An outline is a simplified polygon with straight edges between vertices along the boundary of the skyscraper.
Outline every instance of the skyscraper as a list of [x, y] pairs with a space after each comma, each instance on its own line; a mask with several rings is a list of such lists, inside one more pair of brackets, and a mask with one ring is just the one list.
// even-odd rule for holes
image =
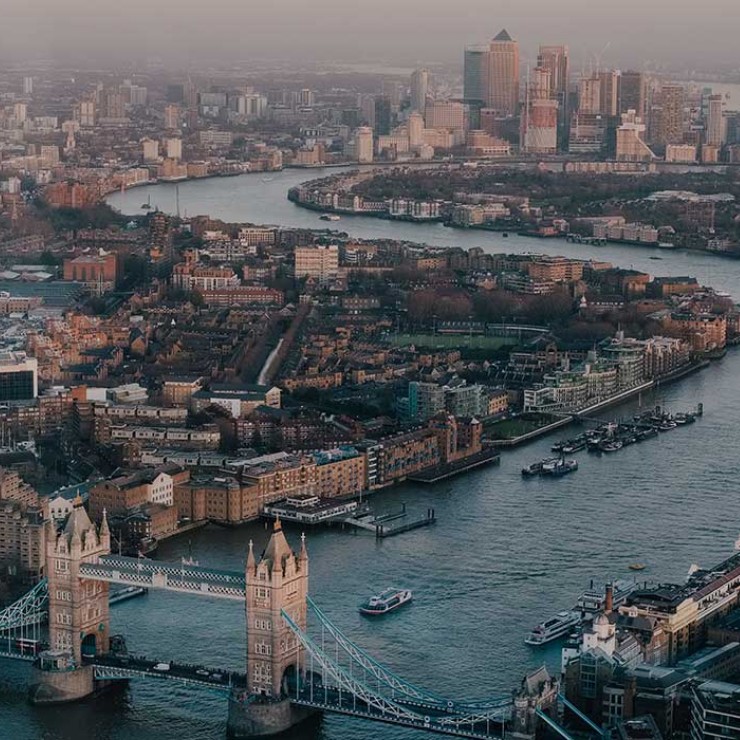
[[567, 101], [569, 78], [569, 65], [568, 46], [540, 45], [537, 61], [537, 67], [548, 71], [550, 76], [550, 93], [562, 107]]
[[488, 98], [488, 76], [489, 54], [488, 46], [466, 47], [464, 54], [464, 99], [467, 104], [484, 104]]
[[600, 84], [600, 114], [614, 117], [618, 115], [619, 99], [619, 81], [620, 73], [616, 70], [599, 71], [598, 76]]
[[710, 146], [721, 147], [725, 142], [725, 130], [723, 114], [723, 100], [721, 95], [713, 94], [708, 97], [707, 104], [707, 108], [705, 134], [705, 143]]
[[593, 115], [597, 115], [601, 113], [601, 81], [598, 76], [591, 76], [589, 77], [584, 77], [579, 81], [578, 94], [579, 92], [578, 107], [579, 114]]
[[513, 39], [504, 28], [490, 43], [488, 57], [488, 92], [486, 100], [487, 106], [495, 110], [502, 116], [514, 116], [518, 113], [519, 95], [519, 51], [518, 42]]
[[521, 138], [521, 150], [531, 153], [549, 154], [557, 152], [558, 114], [558, 103], [552, 92], [551, 73], [549, 69], [537, 67], [529, 75], [526, 99], [522, 115]]
[[429, 84], [429, 74], [427, 69], [417, 69], [411, 74], [410, 97], [411, 107], [412, 111], [423, 112], [425, 108]]
[[562, 147], [566, 145], [567, 139], [569, 108], [569, 88], [570, 80], [569, 51], [566, 45], [540, 45], [537, 61], [537, 67], [548, 71], [550, 76], [550, 97], [558, 102], [558, 118], [559, 139]]
[[621, 74], [619, 85], [619, 113], [626, 113], [631, 110], [634, 110], [638, 118], [645, 120], [647, 93], [647, 83], [645, 75], [639, 72], [633, 71], [626, 71]]
[[659, 98], [661, 111], [661, 123], [659, 131], [659, 144], [675, 144], [683, 142], [686, 92], [683, 86], [678, 84], [666, 84], [661, 87]]
[[374, 126], [376, 135], [386, 135], [390, 134], [391, 126], [391, 102], [389, 96], [376, 96], [374, 104]]

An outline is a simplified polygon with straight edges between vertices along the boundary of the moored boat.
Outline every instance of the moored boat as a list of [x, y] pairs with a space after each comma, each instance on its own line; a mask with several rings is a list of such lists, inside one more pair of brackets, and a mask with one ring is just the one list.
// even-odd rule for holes
[[572, 459], [570, 460], [560, 459], [550, 466], [543, 466], [542, 471], [542, 475], [545, 475], [555, 477], [561, 477], [567, 474], [578, 470], [578, 462]]
[[564, 611], [536, 626], [525, 639], [525, 643], [529, 645], [536, 646], [542, 645], [557, 639], [566, 635], [575, 627], [580, 623], [580, 618], [577, 613], [570, 611]]

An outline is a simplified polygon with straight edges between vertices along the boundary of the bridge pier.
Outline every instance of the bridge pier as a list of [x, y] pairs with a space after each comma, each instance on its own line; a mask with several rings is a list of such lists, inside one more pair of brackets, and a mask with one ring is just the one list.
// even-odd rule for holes
[[292, 705], [289, 699], [274, 699], [251, 696], [244, 699], [239, 695], [233, 694], [229, 697], [227, 728], [227, 736], [233, 740], [244, 740], [248, 738], [266, 738], [281, 734], [317, 714], [315, 710], [309, 708]]
[[84, 666], [58, 670], [50, 670], [34, 666], [29, 691], [30, 702], [36, 705], [52, 705], [73, 702], [86, 698], [95, 692], [95, 684], [92, 666]]

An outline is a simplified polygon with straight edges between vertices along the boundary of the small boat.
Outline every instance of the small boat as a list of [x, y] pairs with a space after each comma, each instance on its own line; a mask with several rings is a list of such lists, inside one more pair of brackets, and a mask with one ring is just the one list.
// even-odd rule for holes
[[509, 235], [508, 232], [504, 231], [502, 234], [503, 238], [508, 238]]
[[335, 222], [340, 220], [340, 216], [335, 214], [323, 214], [318, 218], [321, 220], [326, 221]]
[[562, 452], [567, 454], [571, 454], [582, 450], [586, 448], [586, 442], [579, 440], [575, 440], [568, 443], [562, 447]]
[[578, 470], [578, 462], [575, 460], [566, 460], [562, 459], [557, 461], [553, 466], [543, 467], [542, 474], [553, 477], [561, 477], [567, 474]]
[[662, 432], [671, 430], [677, 428], [677, 422], [670, 420], [665, 420], [658, 424], [658, 430]]
[[647, 565], [640, 563], [633, 563], [628, 566], [630, 570], [635, 571], [640, 571], [645, 569]]
[[525, 639], [525, 643], [529, 645], [536, 646], [542, 645], [557, 639], [566, 635], [575, 627], [580, 623], [580, 618], [577, 613], [570, 611], [558, 612], [556, 616], [543, 622], [535, 627]]
[[[583, 616], [592, 615], [599, 611], [603, 610], [606, 602], [606, 588], [595, 588], [592, 580], [590, 588], [583, 592], [577, 601], [574, 610]], [[616, 608], [624, 603], [629, 595], [638, 588], [637, 581], [618, 580], [612, 584], [612, 607]]]
[[696, 420], [694, 415], [690, 413], [679, 413], [674, 416], [673, 421], [678, 425], [684, 425], [694, 423]]
[[602, 452], [609, 453], [615, 452], [620, 450], [623, 446], [623, 442], [619, 440], [612, 440], [600, 443], [599, 448]]
[[522, 468], [521, 472], [522, 476], [527, 477], [531, 477], [539, 475], [542, 471], [542, 462], [538, 462]]
[[568, 443], [565, 442], [560, 441], [562, 442], [557, 442], [552, 445], [551, 447], [551, 451], [559, 453], [563, 451], [564, 445]]
[[657, 256], [650, 256], [649, 259], [652, 260], [661, 260], [664, 258]]
[[400, 589], [391, 587], [386, 589], [379, 594], [371, 597], [359, 607], [360, 614], [371, 616], [380, 616], [395, 610], [406, 604], [411, 602], [413, 597], [411, 591], [406, 589]]

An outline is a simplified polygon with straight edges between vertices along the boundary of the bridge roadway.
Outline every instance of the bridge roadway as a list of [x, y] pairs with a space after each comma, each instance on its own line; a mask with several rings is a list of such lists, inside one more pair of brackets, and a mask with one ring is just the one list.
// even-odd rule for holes
[[[0, 658], [19, 660], [29, 662], [33, 662], [36, 658], [37, 653], [33, 650], [19, 648], [16, 644], [8, 644], [8, 641], [0, 637]], [[45, 645], [43, 649], [47, 649]]]
[[185, 563], [171, 563], [114, 555], [101, 557], [97, 563], [81, 563], [79, 574], [86, 579], [126, 585], [160, 589], [203, 596], [233, 600], [244, 601], [246, 593], [245, 574], [237, 572], [211, 569]]
[[[111, 654], [85, 659], [85, 663], [93, 666], [96, 680], [124, 680], [142, 678], [174, 681], [188, 685], [205, 687], [227, 693], [234, 689], [245, 691], [248, 677], [244, 674], [196, 665], [183, 664], [154, 660], [144, 657]], [[168, 670], [157, 670], [155, 666], [169, 666]]]
[[[467, 721], [461, 721], [458, 715], [449, 713], [437, 708], [426, 708], [423, 713], [416, 714], [406, 713], [402, 716], [384, 711], [381, 707], [370, 704], [351, 692], [321, 683], [320, 676], [315, 674], [315, 681], [303, 684], [297, 689], [294, 679], [287, 682], [286, 694], [292, 703], [302, 706], [374, 720], [386, 723], [406, 726], [455, 737], [470, 738], [477, 740], [501, 740], [505, 734], [505, 722], [509, 715], [503, 712], [499, 718], [483, 715], [473, 716]], [[396, 703], [416, 708], [414, 703], [396, 699]]]

